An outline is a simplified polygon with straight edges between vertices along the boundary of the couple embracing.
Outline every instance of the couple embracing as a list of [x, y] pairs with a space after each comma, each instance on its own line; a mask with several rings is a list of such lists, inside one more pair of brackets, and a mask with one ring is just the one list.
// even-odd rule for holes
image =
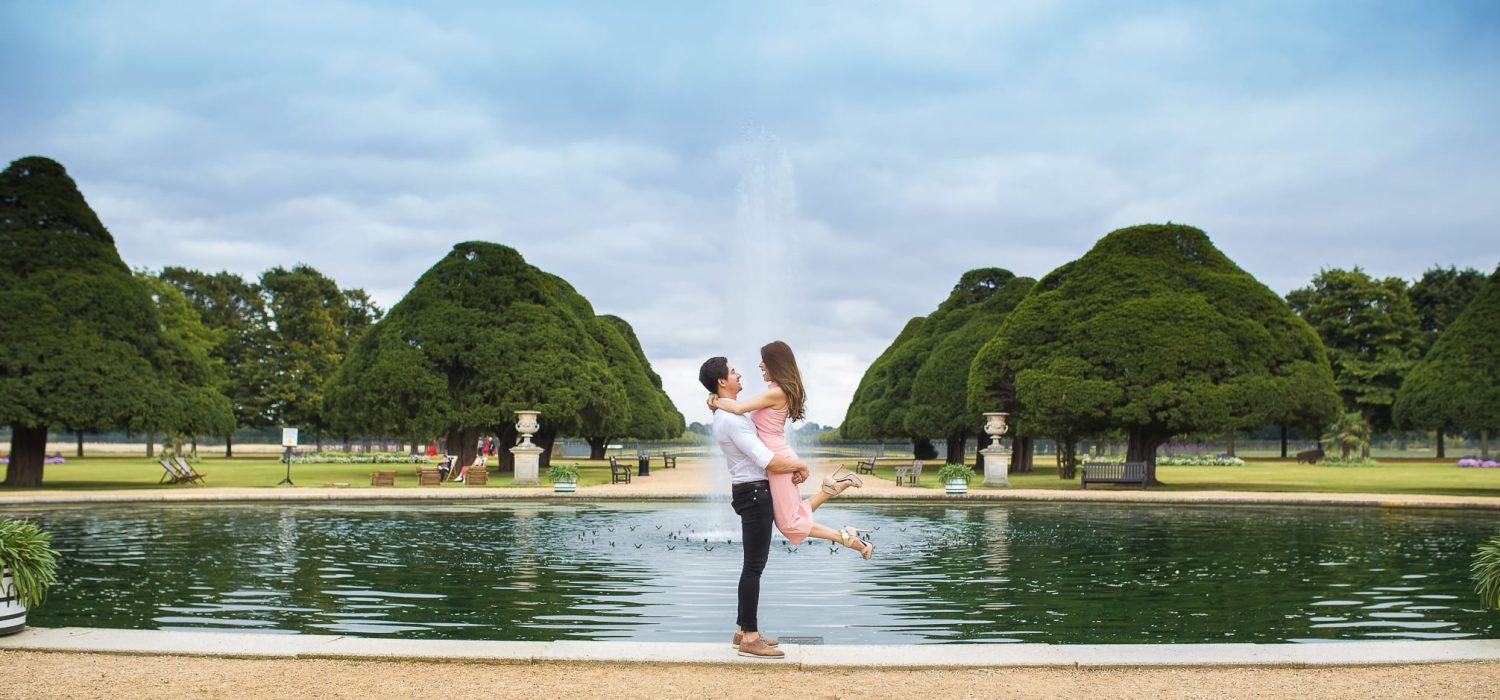
[[788, 417], [798, 421], [804, 417], [805, 394], [793, 352], [786, 343], [777, 340], [761, 348], [760, 369], [769, 389], [749, 400], [740, 403], [741, 375], [724, 357], [712, 357], [700, 367], [700, 381], [710, 393], [708, 404], [713, 411], [712, 432], [724, 454], [732, 485], [732, 506], [741, 519], [744, 559], [738, 586], [737, 626], [732, 642], [741, 656], [772, 659], [784, 657], [775, 640], [760, 635], [757, 618], [761, 576], [768, 558], [773, 523], [788, 541], [796, 545], [809, 536], [839, 543], [870, 559], [874, 545], [859, 538], [864, 531], [850, 527], [837, 530], [814, 522], [812, 514], [820, 505], [849, 488], [863, 485], [856, 475], [836, 473], [824, 478], [819, 491], [804, 501], [797, 486], [810, 478], [808, 467], [789, 446], [783, 434]]

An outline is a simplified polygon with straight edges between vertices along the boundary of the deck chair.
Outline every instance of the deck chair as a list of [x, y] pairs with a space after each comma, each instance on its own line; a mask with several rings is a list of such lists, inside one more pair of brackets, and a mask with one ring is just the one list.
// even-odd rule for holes
[[164, 472], [158, 484], [175, 484], [182, 481], [182, 477], [179, 473], [176, 467], [169, 458], [159, 459], [159, 464], [163, 467]]
[[190, 483], [195, 483], [203, 484], [205, 475], [196, 471], [183, 457], [179, 456], [174, 458], [178, 466], [178, 470], [184, 479]]

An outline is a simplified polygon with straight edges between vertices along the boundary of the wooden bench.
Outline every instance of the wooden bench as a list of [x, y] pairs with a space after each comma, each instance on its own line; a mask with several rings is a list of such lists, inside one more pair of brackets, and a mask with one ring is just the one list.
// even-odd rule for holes
[[899, 486], [903, 485], [903, 480], [907, 486], [919, 486], [923, 464], [921, 460], [914, 459], [911, 465], [904, 467], [900, 466], [896, 467], [896, 485]]
[[1081, 469], [1080, 489], [1086, 489], [1089, 483], [1129, 484], [1139, 484], [1142, 491], [1146, 489], [1147, 476], [1145, 462], [1095, 462], [1082, 464]]
[[609, 459], [611, 474], [612, 484], [618, 483], [622, 480], [627, 484], [631, 483], [631, 471], [629, 465], [619, 465], [617, 457], [612, 456], [607, 459]]
[[441, 485], [442, 475], [440, 468], [433, 466], [427, 467], [419, 467], [417, 470], [419, 486], [437, 486]]
[[662, 451], [663, 468], [676, 468], [676, 461], [677, 457], [674, 455], [669, 455], [666, 451]]
[[[876, 457], [871, 457], [867, 459], [862, 459], [856, 463], [852, 469], [857, 474], [874, 474]], [[851, 469], [846, 466], [845, 469]]]
[[376, 471], [370, 473], [371, 479], [371, 486], [377, 487], [382, 486], [395, 486], [396, 471]]

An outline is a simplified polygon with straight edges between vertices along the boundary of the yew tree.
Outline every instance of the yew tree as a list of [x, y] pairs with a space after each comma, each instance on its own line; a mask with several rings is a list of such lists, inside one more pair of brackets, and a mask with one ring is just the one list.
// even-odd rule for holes
[[9, 424], [12, 433], [6, 486], [39, 486], [43, 479], [43, 461], [49, 429], [95, 430], [140, 427], [155, 420], [171, 398], [155, 363], [164, 357], [164, 338], [152, 299], [120, 258], [113, 239], [60, 163], [38, 156], [16, 160], [0, 174], [0, 320], [0, 423]]
[[[418, 279], [412, 289], [356, 342], [324, 392], [337, 425], [357, 433], [423, 436], [445, 432], [449, 444], [465, 463], [473, 461], [478, 435], [494, 432], [506, 448], [517, 441], [514, 410], [541, 410], [541, 429], [532, 440], [545, 449], [544, 469], [557, 435], [625, 434], [631, 425], [630, 403], [625, 384], [611, 371], [609, 356], [599, 338], [603, 328], [589, 303], [565, 281], [528, 264], [515, 249], [493, 243], [469, 242], [459, 244]], [[514, 469], [511, 453], [501, 449], [500, 469]]]
[[[1500, 268], [1496, 268], [1462, 312], [1445, 330], [1427, 354], [1409, 373], [1396, 396], [1394, 414], [1398, 423], [1417, 427], [1478, 432], [1484, 434], [1500, 427]], [[1487, 453], [1487, 438], [1484, 444]]]
[[1190, 432], [1214, 432], [1279, 423], [1320, 423], [1336, 414], [1338, 401], [1325, 351], [1317, 335], [1277, 295], [1218, 251], [1203, 232], [1187, 225], [1140, 225], [1108, 233], [1086, 255], [1047, 274], [1012, 312], [975, 359], [969, 385], [971, 403], [980, 406], [1013, 401], [1033, 434], [1065, 437], [1120, 431], [1128, 435], [1127, 459], [1147, 463], [1149, 479], [1156, 482], [1155, 450], [1172, 436]]

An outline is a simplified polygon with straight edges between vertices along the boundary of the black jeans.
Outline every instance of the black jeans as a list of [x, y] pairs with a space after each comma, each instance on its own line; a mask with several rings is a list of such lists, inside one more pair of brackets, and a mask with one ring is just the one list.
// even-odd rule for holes
[[744, 632], [758, 632], [758, 607], [761, 577], [768, 559], [774, 515], [768, 481], [761, 481], [747, 484], [737, 484], [732, 495], [732, 506], [741, 519], [744, 556], [738, 587], [738, 604], [737, 623]]

